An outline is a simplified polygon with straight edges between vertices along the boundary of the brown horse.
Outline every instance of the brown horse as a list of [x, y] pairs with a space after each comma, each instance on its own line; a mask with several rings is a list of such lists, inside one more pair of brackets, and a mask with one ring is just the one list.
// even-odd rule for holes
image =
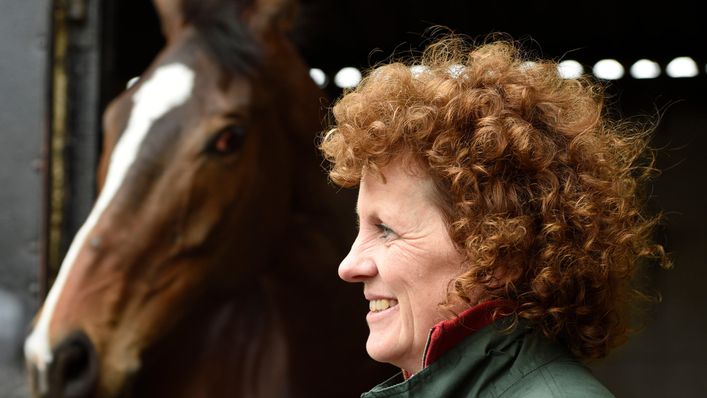
[[295, 6], [286, 0], [155, 0], [167, 45], [137, 83], [112, 102], [104, 115], [105, 145], [99, 172], [100, 195], [86, 222], [76, 236], [25, 345], [34, 396], [47, 397], [353, 397], [374, 383], [382, 369], [367, 360], [363, 347], [366, 331], [360, 316], [365, 306], [361, 292], [337, 282], [336, 267], [352, 238], [350, 215], [353, 204], [336, 194], [327, 183], [313, 144], [321, 122], [320, 107], [322, 94], [309, 79], [307, 69], [285, 36]]

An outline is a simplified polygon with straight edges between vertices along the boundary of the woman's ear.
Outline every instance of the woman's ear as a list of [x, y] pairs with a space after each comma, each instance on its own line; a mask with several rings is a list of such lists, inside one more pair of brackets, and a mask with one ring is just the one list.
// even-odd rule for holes
[[493, 275], [491, 282], [488, 287], [495, 289], [498, 288], [503, 288], [510, 284], [514, 283], [522, 277], [523, 271], [523, 265], [503, 265], [495, 269]]

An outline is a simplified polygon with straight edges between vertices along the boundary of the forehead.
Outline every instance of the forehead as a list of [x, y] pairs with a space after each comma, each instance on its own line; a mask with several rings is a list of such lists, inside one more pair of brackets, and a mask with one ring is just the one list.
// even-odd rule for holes
[[433, 203], [435, 192], [434, 184], [431, 177], [419, 167], [407, 163], [399, 159], [395, 159], [378, 170], [364, 169], [362, 175], [359, 192], [358, 210], [365, 206], [382, 204], [409, 208]]

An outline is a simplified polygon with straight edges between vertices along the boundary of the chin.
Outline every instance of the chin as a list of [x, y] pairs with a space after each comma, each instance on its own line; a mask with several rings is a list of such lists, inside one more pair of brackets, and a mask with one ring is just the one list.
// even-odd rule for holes
[[380, 336], [375, 336], [370, 334], [366, 344], [366, 349], [369, 356], [374, 360], [378, 362], [391, 364], [398, 367], [402, 367], [401, 359], [402, 355], [395, 349], [396, 344], [391, 341], [391, 339]]

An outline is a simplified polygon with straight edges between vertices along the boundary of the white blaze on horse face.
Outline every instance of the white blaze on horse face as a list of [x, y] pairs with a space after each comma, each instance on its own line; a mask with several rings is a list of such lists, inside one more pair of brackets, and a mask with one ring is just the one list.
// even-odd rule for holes
[[52, 316], [64, 285], [80, 251], [89, 235], [120, 188], [131, 166], [134, 162], [139, 150], [153, 123], [171, 110], [185, 103], [191, 94], [194, 82], [194, 72], [188, 67], [179, 63], [160, 66], [139, 88], [133, 97], [133, 106], [127, 126], [116, 145], [112, 154], [104, 187], [86, 221], [76, 235], [61, 266], [59, 274], [46, 299], [40, 316], [33, 331], [26, 341], [24, 348], [26, 360], [38, 368], [38, 388], [42, 394], [48, 392], [47, 369], [52, 360], [52, 353], [49, 336], [49, 328]]

